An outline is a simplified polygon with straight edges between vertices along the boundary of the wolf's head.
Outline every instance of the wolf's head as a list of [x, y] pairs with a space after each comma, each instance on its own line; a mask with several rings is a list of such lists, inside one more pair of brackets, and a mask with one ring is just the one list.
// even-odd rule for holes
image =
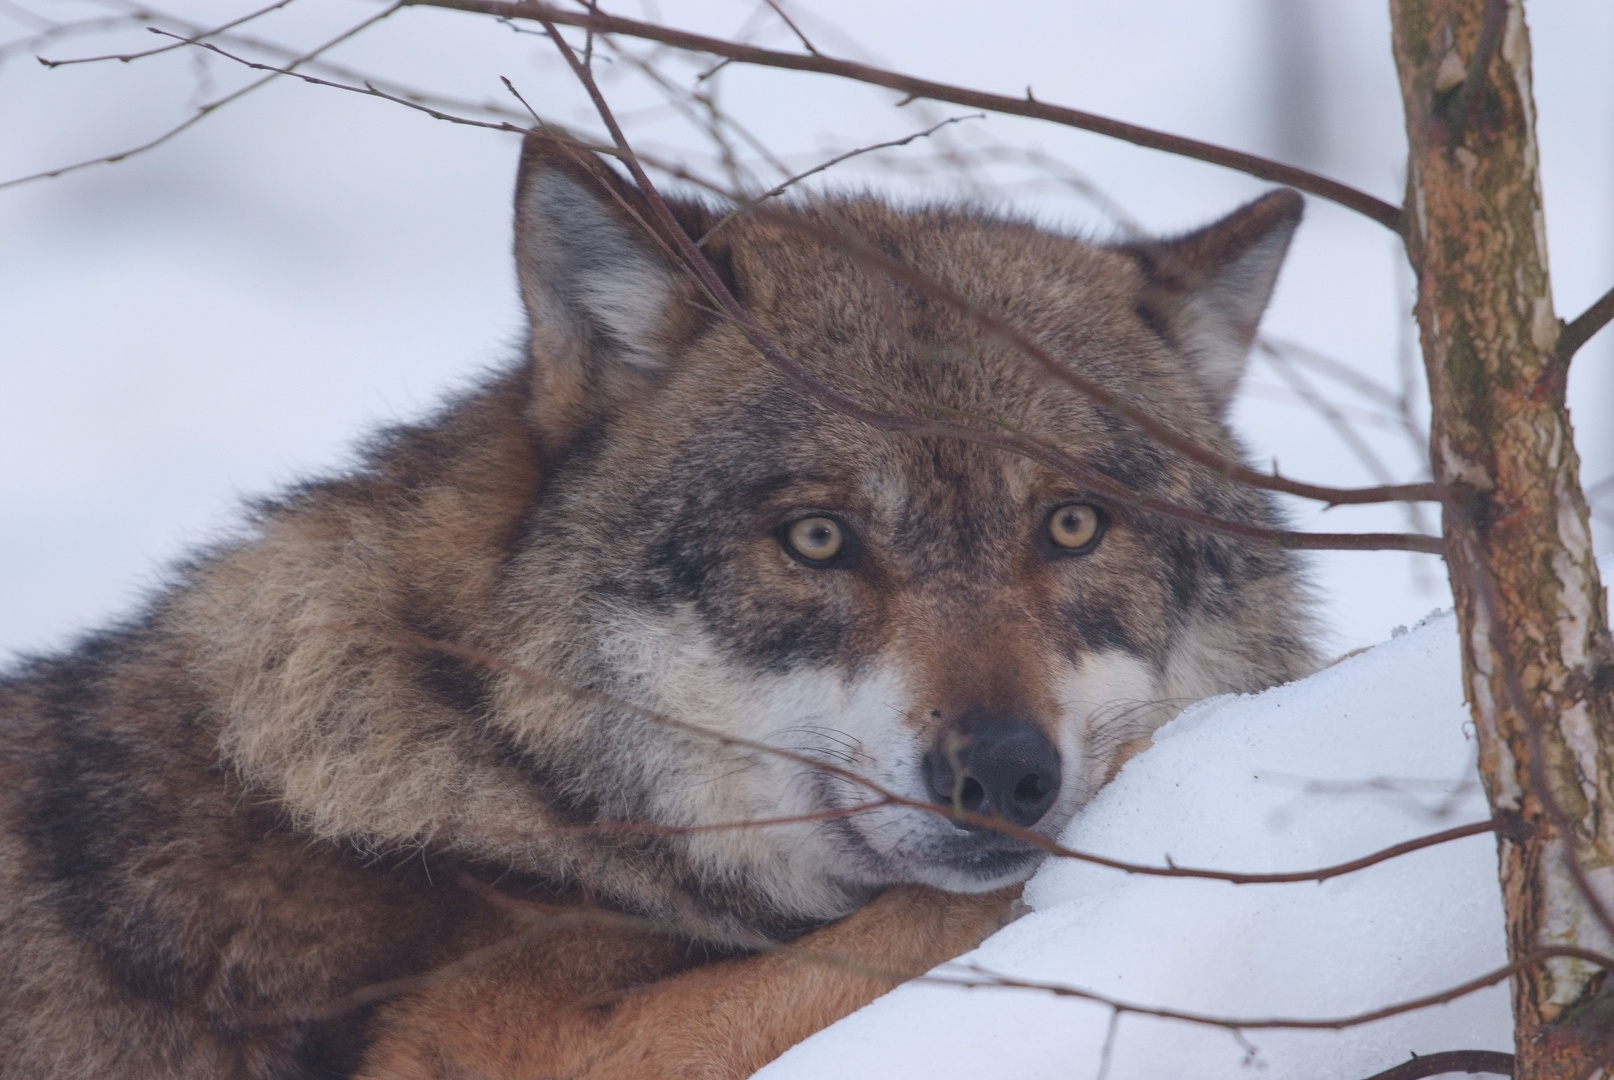
[[[1150, 514], [1016, 454], [942, 436], [885, 433], [826, 405], [770, 366], [677, 262], [645, 199], [594, 157], [537, 137], [526, 144], [517, 194], [517, 263], [530, 322], [531, 424], [544, 451], [545, 481], [505, 570], [498, 604], [507, 658], [567, 691], [505, 677], [492, 715], [515, 747], [541, 771], [561, 820], [649, 822], [691, 830], [669, 837], [572, 841], [578, 863], [602, 864], [601, 845], [639, 863], [616, 873], [677, 874], [705, 897], [753, 895], [764, 910], [810, 915], [833, 914], [877, 886], [914, 880], [957, 891], [988, 890], [1027, 876], [1038, 848], [980, 821], [984, 816], [1054, 838], [1136, 742], [1195, 698], [1268, 686], [1306, 672], [1313, 656], [1293, 557]], [[1230, 458], [1240, 453], [1223, 420], [1302, 205], [1294, 192], [1277, 191], [1177, 241], [1106, 248], [957, 207], [902, 210], [865, 198], [802, 203], [723, 221], [695, 204], [675, 209], [729, 289], [790, 356], [847, 395], [877, 409], [939, 418], [1052, 446], [1133, 491], [1239, 521], [1273, 524], [1269, 501], [1173, 454], [1054, 377], [958, 306], [856, 252], [874, 251], [1028, 334], [1048, 354]], [[783, 817], [798, 823], [726, 828]]]
[[[223, 758], [310, 834], [382, 848], [444, 845], [582, 887], [623, 906], [756, 930], [841, 915], [890, 882], [982, 891], [1026, 877], [1041, 853], [1020, 829], [1053, 838], [1140, 740], [1192, 699], [1283, 682], [1312, 665], [1303, 593], [1292, 556], [1143, 511], [1138, 494], [1240, 522], [1274, 523], [1267, 499], [1167, 450], [1060, 380], [948, 296], [1005, 322], [1054, 359], [1229, 458], [1240, 453], [1223, 419], [1301, 206], [1293, 192], [1273, 193], [1203, 231], [1172, 241], [1105, 248], [969, 209], [900, 210], [867, 198], [772, 206], [725, 221], [694, 203], [674, 207], [717, 275], [796, 362], [862, 405], [1055, 448], [1096, 486], [1008, 451], [940, 434], [890, 434], [830, 407], [769, 364], [678, 263], [643, 196], [597, 159], [550, 140], [525, 146], [517, 199], [517, 265], [532, 332], [519, 366], [430, 422], [383, 438], [356, 474], [300, 489], [260, 511], [258, 533], [197, 566], [172, 619], [217, 710]], [[473, 646], [472, 661], [401, 644], [411, 634]]]

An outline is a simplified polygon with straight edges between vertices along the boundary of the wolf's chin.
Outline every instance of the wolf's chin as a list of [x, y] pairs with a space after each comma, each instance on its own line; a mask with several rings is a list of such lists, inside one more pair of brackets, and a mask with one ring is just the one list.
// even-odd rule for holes
[[840, 829], [842, 854], [859, 867], [858, 878], [881, 887], [899, 884], [918, 884], [956, 893], [985, 893], [1028, 880], [1047, 855], [1039, 846], [1006, 834], [946, 827], [945, 834], [935, 831], [935, 818], [927, 814], [921, 827], [907, 831], [894, 843], [881, 843], [849, 821]]
[[950, 892], [961, 893], [983, 893], [1021, 883], [1033, 874], [1045, 857], [1045, 853], [1036, 849], [1023, 848], [1016, 850], [995, 849], [977, 854], [967, 859], [915, 865], [913, 882]]

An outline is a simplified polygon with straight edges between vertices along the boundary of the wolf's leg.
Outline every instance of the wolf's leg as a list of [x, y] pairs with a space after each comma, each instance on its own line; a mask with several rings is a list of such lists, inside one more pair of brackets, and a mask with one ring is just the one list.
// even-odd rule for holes
[[[747, 1076], [807, 1036], [867, 1003], [897, 984], [973, 947], [1001, 924], [1013, 891], [966, 897], [915, 886], [891, 888], [858, 912], [801, 939], [786, 949], [708, 964], [635, 986], [631, 969], [671, 964], [665, 945], [657, 947], [642, 935], [564, 934], [571, 941], [548, 939], [466, 976], [443, 982], [393, 1008], [385, 1017], [357, 1080], [735, 1080]], [[615, 974], [618, 992], [592, 995], [585, 984]]]

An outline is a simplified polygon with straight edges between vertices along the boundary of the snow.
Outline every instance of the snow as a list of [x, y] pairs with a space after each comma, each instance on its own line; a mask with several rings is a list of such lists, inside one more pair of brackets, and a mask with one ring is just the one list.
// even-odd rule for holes
[[[1240, 1018], [1344, 1016], [1439, 991], [1506, 963], [1494, 837], [1481, 833], [1322, 883], [1237, 886], [1219, 881], [1140, 877], [1066, 859], [1048, 862], [1026, 887], [1029, 913], [932, 977], [979, 979], [965, 964], [1021, 979], [1081, 988], [1133, 1003]], [[1194, 705], [1157, 734], [1153, 748], [1133, 759], [1067, 830], [1066, 846], [1135, 862], [1249, 871], [1306, 870], [1349, 860], [1402, 841], [1489, 816], [1476, 774], [1472, 729], [1462, 697], [1455, 618], [1446, 612], [1307, 679], [1254, 696], [1217, 698]], [[1061, 1078], [1099, 1076], [1113, 1013], [1102, 1005], [1036, 991], [912, 982], [804, 1042], [756, 1075], [760, 1078]], [[1340, 1031], [1229, 1030], [1130, 1014], [1121, 1016], [1110, 1041], [1109, 1080], [1165, 1077], [1360, 1080], [1417, 1054], [1459, 1049], [1511, 1050], [1510, 1012], [1505, 983], [1440, 1006]]]

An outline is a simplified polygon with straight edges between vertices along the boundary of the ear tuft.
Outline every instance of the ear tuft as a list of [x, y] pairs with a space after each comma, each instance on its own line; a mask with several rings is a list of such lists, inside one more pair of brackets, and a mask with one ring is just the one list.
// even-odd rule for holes
[[1251, 202], [1217, 222], [1179, 238], [1125, 245], [1141, 264], [1146, 280], [1139, 311], [1191, 357], [1201, 381], [1220, 411], [1226, 410], [1246, 367], [1248, 353], [1304, 207], [1303, 197], [1292, 189], [1280, 189]]
[[573, 338], [604, 338], [593, 343], [613, 348], [625, 362], [646, 370], [660, 366], [657, 337], [677, 284], [674, 273], [633, 215], [645, 220], [642, 197], [597, 158], [550, 139], [530, 137], [524, 147], [517, 197], [516, 252], [523, 294], [534, 322]]
[[690, 281], [671, 261], [649, 223], [654, 220], [642, 194], [597, 156], [559, 135], [535, 133], [524, 140], [517, 184], [515, 254], [521, 290], [530, 323], [535, 382], [535, 417], [546, 442], [559, 443], [665, 366], [687, 328]]

